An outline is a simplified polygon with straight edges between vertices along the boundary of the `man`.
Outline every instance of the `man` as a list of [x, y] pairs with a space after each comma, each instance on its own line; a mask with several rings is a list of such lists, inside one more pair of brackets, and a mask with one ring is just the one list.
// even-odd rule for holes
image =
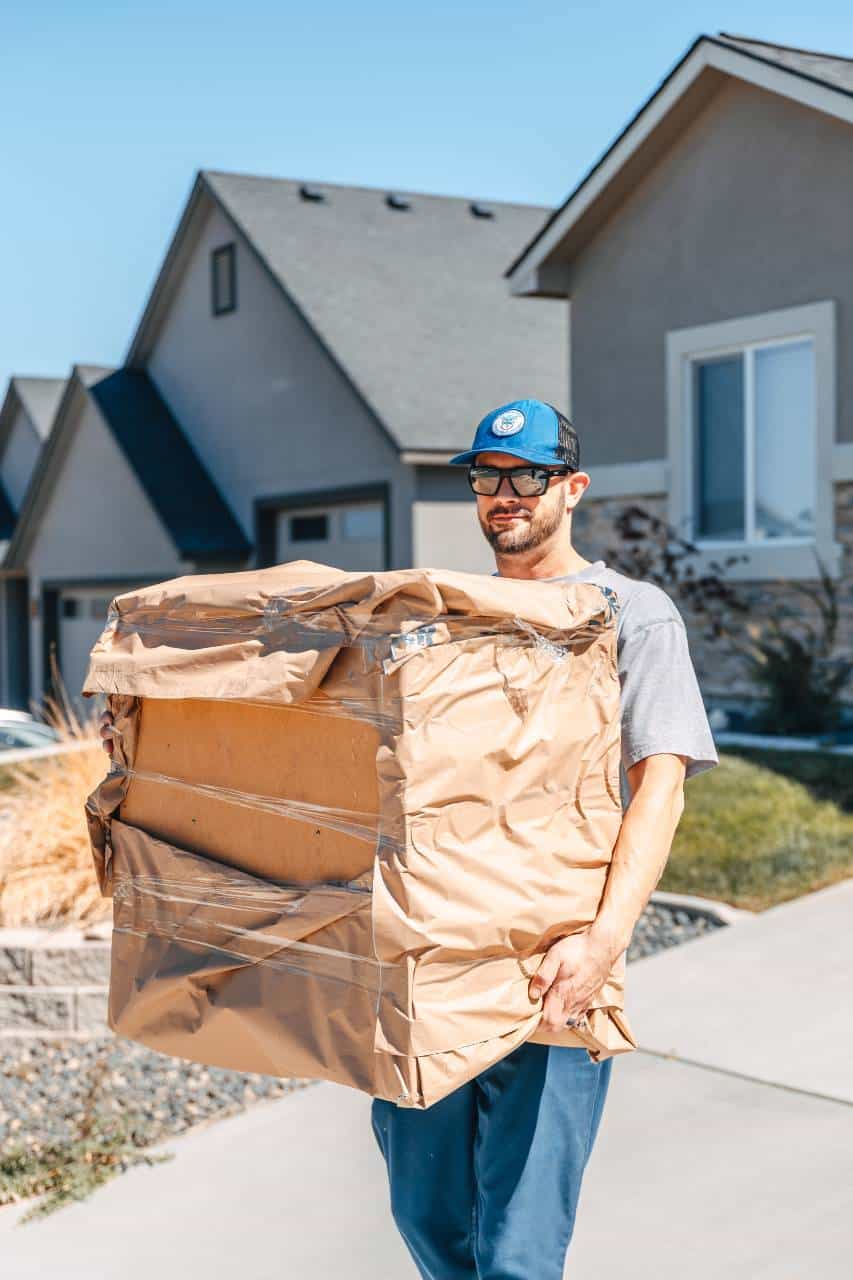
[[[585, 1012], [616, 960], [627, 947], [636, 921], [661, 876], [682, 811], [684, 779], [715, 765], [718, 759], [690, 658], [684, 624], [669, 595], [653, 584], [634, 581], [578, 554], [571, 543], [572, 514], [591, 480], [579, 467], [579, 438], [570, 424], [552, 405], [524, 399], [492, 411], [478, 425], [472, 448], [451, 460], [467, 467], [481, 529], [494, 551], [498, 575], [546, 581], [590, 581], [612, 588], [619, 598], [617, 641], [621, 699], [623, 818], [598, 916], [591, 927], [552, 945], [531, 983], [531, 999], [543, 997], [543, 1025], [555, 1030]], [[601, 1120], [614, 1059], [592, 1062], [586, 1050], [527, 1043], [425, 1111], [406, 1109], [376, 1098], [372, 1103], [372, 1126], [387, 1166], [394, 1219], [424, 1280], [561, 1280], [584, 1172]], [[108, 715], [101, 730], [106, 750], [111, 750]]]
[[[717, 764], [718, 759], [690, 657], [683, 620], [668, 595], [654, 584], [634, 581], [578, 554], [572, 544], [572, 515], [591, 480], [579, 467], [579, 439], [569, 422], [553, 406], [525, 399], [490, 412], [478, 426], [472, 448], [451, 460], [468, 469], [481, 530], [494, 551], [498, 575], [523, 579], [596, 582], [614, 589], [619, 599], [617, 638], [621, 709], [623, 819], [599, 913], [592, 926], [551, 946], [531, 984], [531, 997], [544, 995], [543, 1024], [555, 1030], [585, 1011], [630, 940], [634, 925], [661, 875], [682, 812], [684, 779]], [[592, 1062], [586, 1050], [527, 1043], [425, 1111], [403, 1109], [378, 1098], [372, 1103], [373, 1128], [387, 1164], [394, 1218], [424, 1280], [560, 1280], [573, 1229], [582, 1176], [599, 1127], [614, 1059]]]

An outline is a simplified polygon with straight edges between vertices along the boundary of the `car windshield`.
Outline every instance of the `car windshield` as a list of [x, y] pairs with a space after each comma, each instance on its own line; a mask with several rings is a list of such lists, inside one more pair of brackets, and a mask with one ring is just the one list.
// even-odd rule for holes
[[34, 747], [40, 747], [54, 744], [57, 740], [58, 735], [48, 726], [37, 722], [27, 723], [13, 723], [0, 723], [0, 751], [7, 750]]

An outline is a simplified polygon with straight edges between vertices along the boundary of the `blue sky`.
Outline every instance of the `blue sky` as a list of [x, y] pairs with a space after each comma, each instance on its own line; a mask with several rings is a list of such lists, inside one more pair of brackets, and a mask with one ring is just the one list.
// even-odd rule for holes
[[0, 53], [0, 241], [3, 267], [0, 300], [0, 381], [13, 374], [65, 374], [72, 362], [113, 363], [121, 360], [196, 171], [200, 167], [552, 204], [561, 200], [699, 33], [723, 30], [853, 56], [853, 9], [835, 0], [704, 3], [682, 0], [652, 4], [490, 0], [436, 0], [418, 8], [377, 0], [228, 1], [148, 0], [144, 5], [88, 0], [44, 0], [5, 9]]

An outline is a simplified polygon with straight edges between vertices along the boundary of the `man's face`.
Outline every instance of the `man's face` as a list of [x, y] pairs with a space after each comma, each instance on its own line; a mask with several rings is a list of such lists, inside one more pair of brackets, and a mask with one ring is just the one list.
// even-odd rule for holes
[[[527, 552], [540, 546], [560, 531], [567, 517], [566, 500], [566, 481], [570, 478], [564, 475], [552, 478], [545, 493], [541, 496], [520, 497], [515, 494], [508, 479], [502, 479], [498, 492], [493, 496], [476, 495], [478, 518], [484, 535], [494, 550], [502, 555]], [[530, 463], [522, 458], [502, 453], [484, 452], [476, 456], [476, 464], [495, 466], [505, 470]]]

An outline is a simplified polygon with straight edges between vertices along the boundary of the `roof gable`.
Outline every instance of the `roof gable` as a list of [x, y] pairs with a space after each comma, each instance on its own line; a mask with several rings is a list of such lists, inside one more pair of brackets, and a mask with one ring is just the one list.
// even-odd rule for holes
[[730, 76], [797, 101], [810, 108], [853, 123], [853, 61], [723, 34], [699, 37], [633, 117], [628, 125], [505, 271], [516, 295], [568, 297], [570, 263], [603, 223]]
[[9, 545], [5, 563], [10, 568], [22, 568], [42, 514], [59, 477], [65, 456], [71, 446], [75, 420], [74, 410], [82, 395], [91, 397], [180, 555], [194, 561], [244, 560], [252, 549], [236, 520], [147, 373], [79, 365], [73, 369], [56, 416], [56, 422], [35, 473]]
[[157, 389], [146, 373], [120, 369], [94, 384], [90, 391], [107, 424], [182, 557], [194, 560], [245, 558], [252, 549], [235, 518]]
[[508, 256], [541, 222], [545, 208], [398, 192], [389, 200], [383, 191], [232, 174], [207, 172], [200, 175], [126, 361], [136, 368], [144, 366], [158, 323], [158, 308], [168, 307], [171, 275], [179, 273], [187, 256], [181, 245], [192, 240], [192, 224], [208, 196], [224, 211], [398, 448], [451, 451], [468, 443], [472, 428], [489, 406], [524, 394], [562, 402], [567, 384], [566, 317], [562, 308], [527, 308], [509, 295], [501, 275]]
[[16, 392], [34, 428], [42, 440], [46, 439], [52, 426], [66, 383], [65, 378], [25, 378], [16, 376], [11, 380]]

